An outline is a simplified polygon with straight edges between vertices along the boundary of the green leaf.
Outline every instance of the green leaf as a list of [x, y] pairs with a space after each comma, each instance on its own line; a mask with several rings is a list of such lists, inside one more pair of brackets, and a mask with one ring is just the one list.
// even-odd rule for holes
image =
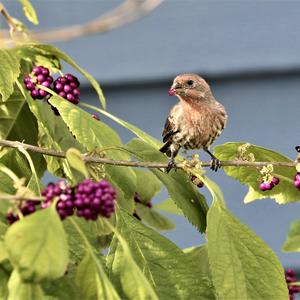
[[24, 15], [26, 16], [29, 21], [36, 25], [40, 24], [39, 23], [35, 10], [29, 0], [19, 0], [19, 1], [23, 6]]
[[41, 300], [46, 299], [42, 290], [40, 286], [36, 284], [30, 283], [23, 283], [21, 277], [15, 269], [12, 273], [8, 283], [9, 296], [8, 296], [7, 300]]
[[119, 252], [114, 254], [119, 256], [119, 260], [115, 261], [114, 268], [120, 270], [119, 278], [122, 288], [124, 294], [122, 298], [139, 300], [140, 299], [158, 299], [157, 296], [148, 280], [138, 266], [133, 258], [127, 243], [125, 239], [116, 231], [115, 236], [119, 241], [120, 246], [117, 251]]
[[202, 276], [202, 280], [206, 282], [208, 288], [206, 289], [207, 293], [204, 299], [217, 299], [215, 289], [213, 285], [209, 263], [207, 246], [206, 244], [198, 247], [193, 247], [185, 249], [183, 251], [186, 255], [187, 259], [189, 260], [190, 264], [194, 266], [194, 269], [198, 275]]
[[[38, 126], [39, 134], [38, 143], [40, 147], [48, 148], [60, 152], [66, 152], [70, 148], [75, 148], [82, 152], [85, 150], [71, 134], [66, 125], [60, 117], [55, 115], [51, 109], [49, 105], [40, 101], [36, 101], [31, 98], [27, 92], [23, 87], [21, 83], [18, 83], [18, 86], [28, 103], [31, 110], [37, 119], [38, 121]], [[72, 180], [72, 172], [69, 164], [67, 160], [65, 159], [48, 156], [45, 155], [48, 171], [52, 173], [58, 177], [67, 177]]]
[[[152, 171], [157, 177], [167, 188], [170, 196], [183, 213], [188, 219], [200, 232], [204, 232], [206, 228], [206, 215], [208, 207], [206, 202], [204, 196], [199, 193], [191, 182], [191, 181], [187, 174], [181, 170], [167, 174], [158, 169], [152, 169]], [[160, 152], [156, 149], [142, 141], [134, 139], [127, 144], [127, 148], [138, 158], [144, 161], [167, 162], [167, 158]]]
[[[78, 264], [83, 258], [85, 256], [86, 248], [85, 244], [83, 244], [80, 236], [68, 217], [63, 223], [65, 231], [68, 237], [68, 242], [70, 254], [70, 259], [74, 264]], [[108, 233], [105, 231], [101, 232], [101, 221], [98, 220], [93, 222], [88, 222], [82, 219], [83, 218], [71, 217], [76, 219], [76, 223], [84, 234], [94, 252], [99, 256], [101, 251], [99, 248], [100, 244], [98, 241], [100, 235]]]
[[86, 300], [91, 299], [110, 299], [108, 300], [120, 299], [117, 292], [109, 280], [106, 274], [102, 265], [92, 253], [87, 252], [84, 258], [80, 264], [77, 270], [76, 279], [76, 283], [80, 291], [81, 298]]
[[8, 50], [2, 48], [1, 50], [0, 48], [0, 63], [1, 67], [0, 80], [0, 94], [2, 97], [1, 101], [6, 101], [13, 92], [14, 90], [14, 84], [18, 77], [20, 72], [19, 60], [13, 48]]
[[2, 264], [0, 264], [0, 299], [7, 299], [8, 297], [8, 291], [7, 284], [10, 276], [10, 272], [9, 272], [3, 268]]
[[136, 175], [136, 191], [140, 197], [140, 198], [143, 203], [147, 203], [150, 202], [161, 189], [161, 183], [156, 177], [154, 174], [148, 171], [141, 170], [137, 169], [134, 170], [134, 171]]
[[63, 60], [69, 64], [77, 70], [84, 76], [87, 78], [97, 93], [100, 101], [104, 110], [106, 107], [106, 101], [100, 86], [96, 80], [87, 72], [78, 65], [67, 55], [57, 48], [53, 46], [49, 45], [35, 44], [31, 44], [27, 46], [35, 51], [39, 52], [43, 54], [50, 54], [54, 55]]
[[[111, 128], [104, 123], [94, 119], [91, 115], [60, 97], [52, 96], [49, 102], [59, 110], [60, 114], [64, 121], [80, 143], [86, 147], [88, 151], [92, 151], [98, 148], [112, 148], [113, 150], [104, 151], [108, 158], [124, 160], [128, 159], [129, 155], [120, 149], [123, 145], [117, 133]], [[120, 187], [124, 193], [125, 198], [129, 199], [132, 198], [136, 188], [136, 181], [135, 174], [131, 168], [127, 167], [105, 165], [105, 169], [113, 183]]]
[[242, 224], [224, 207], [218, 201], [214, 201], [208, 213], [208, 224], [207, 231], [209, 264], [211, 268], [213, 282], [219, 298], [226, 300], [255, 299], [273, 299], [275, 294], [277, 300], [288, 299], [288, 292], [285, 280], [283, 268], [279, 260], [272, 250], [251, 230], [246, 226]]
[[[117, 216], [117, 231], [127, 243], [131, 254], [137, 264], [153, 287], [154, 287], [159, 299], [206, 299], [207, 291], [208, 286], [195, 267], [195, 263], [190, 261], [184, 253], [173, 243], [152, 229], [147, 227], [123, 210], [119, 209]], [[121, 279], [121, 275], [124, 270], [121, 260], [123, 259], [124, 253], [122, 246], [115, 233], [110, 249], [108, 257], [108, 268], [114, 284], [119, 290], [123, 285]]]
[[25, 281], [38, 282], [48, 279], [55, 279], [61, 277], [65, 273], [68, 261], [68, 250], [66, 236], [60, 219], [56, 211], [55, 204], [50, 207], [36, 212], [24, 218], [10, 226], [5, 236], [4, 241], [5, 245], [10, 261], [20, 274], [21, 278]]
[[92, 105], [87, 104], [85, 103], [81, 103], [80, 105], [94, 110], [102, 114], [116, 122], [133, 133], [142, 140], [152, 146], [158, 149], [160, 148], [161, 144], [160, 142], [148, 134], [141, 130], [135, 126], [115, 116], [104, 110], [98, 108]]
[[169, 219], [153, 209], [146, 206], [144, 204], [136, 203], [136, 212], [138, 216], [142, 219], [142, 221], [151, 226], [159, 230], [172, 230], [175, 228], [175, 224]]
[[[35, 117], [31, 112], [23, 96], [17, 88], [7, 101], [3, 102], [0, 102], [0, 138], [15, 141], [26, 141], [26, 143], [33, 145], [37, 145], [38, 133], [37, 123]], [[11, 152], [11, 155], [20, 157], [20, 161], [17, 162], [17, 159], [13, 158], [9, 167], [14, 170], [21, 167], [17, 164], [22, 164], [24, 172], [23, 171], [20, 177], [26, 177], [27, 181], [33, 183], [36, 179], [34, 175], [30, 174], [29, 165], [25, 158], [24, 159], [18, 154], [14, 154], [18, 151], [16, 150], [4, 148], [0, 151], [0, 156], [5, 156], [5, 153]], [[45, 160], [41, 154], [31, 152], [30, 155], [37, 173], [38, 178], [42, 176], [46, 168]], [[26, 124], [26, 126], [22, 126], [21, 124]], [[38, 188], [34, 190], [38, 191]]]
[[7, 259], [8, 257], [8, 255], [1, 237], [0, 242], [0, 263], [1, 263]]
[[69, 272], [68, 274], [54, 281], [48, 281], [42, 284], [42, 289], [43, 287], [44, 292], [47, 296], [47, 300], [71, 300], [69, 299], [76, 300], [82, 300], [79, 296], [80, 292], [75, 283], [75, 282], [74, 278], [70, 277]]
[[175, 205], [174, 201], [170, 198], [169, 198], [165, 200], [164, 201], [154, 205], [153, 207], [157, 209], [159, 209], [169, 213], [178, 215], [182, 216], [183, 215], [182, 210], [181, 210]]
[[295, 221], [291, 224], [287, 238], [282, 248], [283, 251], [288, 252], [300, 252], [300, 220], [296, 220], [298, 221]]
[[84, 178], [89, 178], [89, 174], [84, 162], [81, 155], [80, 151], [76, 150], [78, 149], [71, 148], [69, 149], [68, 149], [66, 153], [66, 157], [72, 168], [73, 168], [78, 171], [86, 177]]
[[[279, 204], [283, 204], [300, 200], [300, 191], [293, 186], [293, 179], [295, 175], [295, 169], [291, 168], [274, 166], [274, 170], [273, 174], [280, 179], [280, 184], [269, 191], [260, 191], [258, 178], [261, 176], [260, 171], [254, 168], [244, 167], [223, 167], [226, 174], [238, 180], [249, 187], [249, 190], [244, 200], [246, 203], [251, 202], [257, 199], [270, 198], [275, 199]], [[246, 155], [253, 154], [257, 162], [261, 161], [270, 162], [274, 161], [291, 162], [293, 161], [277, 152], [254, 145], [248, 145]], [[236, 143], [226, 143], [214, 148], [214, 154], [221, 160], [235, 160], [239, 152], [240, 147], [247, 144], [243, 142]]]

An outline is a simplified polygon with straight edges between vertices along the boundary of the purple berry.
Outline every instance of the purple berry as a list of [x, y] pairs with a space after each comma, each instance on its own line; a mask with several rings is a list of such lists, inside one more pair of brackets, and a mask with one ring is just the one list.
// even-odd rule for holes
[[93, 114], [92, 117], [97, 120], [100, 121], [99, 115], [95, 114]]
[[294, 186], [297, 188], [300, 188], [300, 181], [299, 180], [295, 180], [294, 182]]
[[32, 71], [33, 74], [37, 76], [37, 75], [41, 74], [42, 71], [39, 65], [38, 67], [34, 67]]
[[35, 89], [35, 85], [31, 82], [29, 82], [25, 85], [27, 90], [31, 91]]
[[31, 79], [29, 75], [26, 75], [24, 79], [24, 83], [25, 85], [30, 82], [31, 82]]
[[300, 173], [299, 172], [295, 175], [294, 180], [296, 181], [300, 181]]
[[52, 85], [51, 84], [49, 81], [45, 81], [41, 83], [43, 84], [42, 85], [48, 88]]
[[198, 188], [202, 188], [204, 185], [204, 184], [199, 178], [194, 175], [192, 175], [191, 180]]
[[33, 99], [35, 99], [39, 97], [39, 91], [35, 89], [31, 91], [31, 95]]
[[39, 89], [39, 97], [40, 95], [43, 99], [47, 94], [48, 93], [44, 90]]
[[286, 276], [294, 277], [295, 275], [295, 271], [293, 269], [289, 268], [290, 269], [287, 269], [285, 273], [286, 273]]
[[42, 74], [43, 75], [47, 77], [49, 74], [49, 70], [47, 68], [43, 68], [41, 72]]
[[66, 93], [62, 91], [62, 92], [59, 93], [59, 97], [60, 96], [64, 98], [66, 97]]
[[72, 89], [70, 85], [65, 85], [63, 89], [64, 91], [64, 92], [68, 93], [71, 92]]
[[280, 181], [281, 180], [277, 177], [273, 176], [272, 181], [272, 182], [274, 185], [278, 185]]
[[64, 86], [62, 83], [58, 82], [55, 84], [55, 91], [58, 92], [63, 90]]
[[75, 98], [72, 94], [68, 93], [66, 96], [66, 99], [70, 101], [71, 102], [72, 102], [76, 99]]
[[45, 81], [45, 76], [41, 74], [37, 76], [37, 81], [40, 83]]
[[70, 82], [70, 86], [72, 89], [76, 89], [79, 91], [78, 87], [77, 89], [78, 86], [78, 84], [74, 82]]

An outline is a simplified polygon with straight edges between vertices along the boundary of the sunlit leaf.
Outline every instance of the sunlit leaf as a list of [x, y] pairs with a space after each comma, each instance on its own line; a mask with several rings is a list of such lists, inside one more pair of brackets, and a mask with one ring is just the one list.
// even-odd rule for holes
[[0, 48], [0, 63], [1, 67], [0, 78], [0, 95], [2, 96], [1, 101], [6, 101], [13, 92], [14, 90], [14, 84], [18, 77], [20, 72], [19, 60], [13, 48], [8, 50], [2, 48], [1, 50]]
[[60, 219], [53, 205], [49, 208], [38, 211], [33, 214], [22, 219], [10, 226], [5, 236], [4, 243], [10, 260], [13, 265], [18, 271], [22, 279], [26, 281], [37, 282], [47, 279], [55, 279], [61, 277], [66, 270], [68, 259], [68, 250], [66, 236]]
[[8, 296], [7, 300], [39, 300], [46, 300], [46, 298], [41, 288], [38, 284], [30, 283], [24, 283], [21, 278], [21, 277], [15, 269], [12, 273], [8, 283], [9, 296]]
[[34, 8], [30, 2], [29, 0], [19, 0], [19, 2], [23, 5], [23, 9], [24, 13], [28, 20], [32, 22], [33, 24], [38, 25], [39, 23], [37, 16], [37, 15]]
[[91, 299], [103, 299], [116, 300], [120, 298], [106, 274], [103, 267], [94, 255], [89, 252], [87, 252], [84, 258], [80, 264], [77, 271], [76, 278], [76, 283], [80, 291], [81, 298], [86, 300]]
[[295, 221], [291, 224], [287, 238], [282, 248], [283, 251], [288, 252], [299, 252], [300, 250], [300, 220], [296, 220], [298, 221]]
[[[274, 166], [274, 170], [273, 174], [280, 179], [280, 183], [271, 190], [269, 191], [260, 191], [259, 188], [260, 181], [258, 179], [261, 175], [259, 171], [255, 168], [243, 167], [223, 167], [226, 174], [238, 180], [249, 187], [249, 190], [244, 200], [246, 203], [251, 202], [257, 199], [270, 198], [275, 199], [276, 202], [283, 204], [300, 200], [300, 191], [293, 186], [293, 179], [296, 172], [295, 168], [291, 168]], [[254, 145], [249, 145], [246, 149], [246, 155], [253, 154], [257, 162], [261, 161], [266, 162], [274, 162], [278, 161], [283, 162], [292, 162], [292, 160], [275, 151]], [[240, 147], [248, 144], [241, 142], [236, 143], [226, 143], [214, 148], [216, 157], [221, 160], [235, 160], [239, 154]]]
[[[206, 213], [208, 208], [204, 196], [199, 193], [191, 182], [190, 178], [186, 174], [186, 173], [180, 170], [174, 171], [167, 174], [160, 170], [154, 169], [151, 170], [166, 187], [171, 198], [182, 211], [183, 213], [194, 226], [196, 226], [199, 231], [204, 232], [206, 227]], [[167, 162], [167, 158], [160, 152], [156, 149], [140, 140], [134, 139], [127, 144], [127, 148], [134, 154], [134, 156], [143, 161]]]
[[214, 201], [208, 213], [208, 225], [207, 229], [208, 251], [209, 262], [212, 274], [213, 283], [220, 298], [226, 300], [255, 299], [272, 299], [276, 294], [276, 300], [288, 299], [288, 292], [285, 280], [283, 267], [274, 252], [251, 230], [246, 226], [242, 224], [222, 205], [218, 201]]
[[[207, 283], [194, 267], [194, 262], [191, 262], [185, 254], [173, 243], [152, 229], [147, 227], [123, 210], [118, 211], [117, 220], [117, 231], [127, 243], [133, 258], [146, 277], [155, 289], [159, 299], [206, 299], [205, 296], [209, 293]], [[120, 263], [124, 254], [122, 246], [115, 234], [113, 239], [108, 257], [108, 267], [110, 271], [110, 275], [116, 287], [121, 288], [123, 286], [120, 278], [123, 271], [123, 267]]]
[[136, 203], [136, 212], [138, 216], [142, 219], [142, 221], [151, 226], [159, 230], [171, 230], [175, 228], [175, 224], [169, 219], [152, 208], [150, 208], [144, 205], [145, 204]]

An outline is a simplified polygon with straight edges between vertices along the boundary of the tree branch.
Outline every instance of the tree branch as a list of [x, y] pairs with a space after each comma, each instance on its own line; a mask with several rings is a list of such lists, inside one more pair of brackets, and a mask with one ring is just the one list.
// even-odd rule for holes
[[103, 33], [117, 28], [123, 26], [127, 24], [135, 21], [143, 17], [148, 14], [161, 4], [165, 0], [125, 0], [122, 4], [105, 14], [85, 23], [68, 26], [51, 30], [46, 30], [38, 32], [36, 31], [31, 31], [30, 35], [32, 39], [41, 42], [50, 42], [65, 41], [70, 40], [81, 37], [98, 33]]
[[[107, 164], [117, 166], [137, 167], [148, 168], [157, 168], [155, 169], [167, 168], [168, 164], [159, 162], [133, 161], [115, 160], [89, 155], [82, 155], [82, 159], [87, 163], [96, 163]], [[28, 144], [22, 143], [18, 141], [0, 140], [0, 146], [14, 148], [22, 148], [26, 150], [46, 155], [66, 159], [66, 153], [40, 147]], [[297, 163], [295, 162], [252, 162], [237, 160], [233, 160], [231, 161], [221, 161], [221, 167], [233, 166], [238, 167], [247, 167], [260, 168], [272, 164], [273, 166], [292, 167], [296, 167]], [[188, 165], [185, 163], [177, 163], [176, 166], [179, 169], [183, 169]], [[211, 162], [200, 162], [202, 167], [211, 167]], [[191, 162], [188, 166], [191, 167], [195, 167], [196, 163]]]

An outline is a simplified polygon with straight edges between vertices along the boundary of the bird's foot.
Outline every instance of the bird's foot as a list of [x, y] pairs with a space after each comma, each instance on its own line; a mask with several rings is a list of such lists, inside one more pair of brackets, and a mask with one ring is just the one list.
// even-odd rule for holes
[[212, 158], [211, 162], [210, 163], [210, 169], [216, 172], [221, 166], [221, 164], [220, 160], [216, 158]]
[[176, 171], [176, 164], [174, 159], [170, 159], [168, 163], [168, 165], [166, 169], [166, 173], [169, 173], [171, 170], [172, 169], [174, 168]]

